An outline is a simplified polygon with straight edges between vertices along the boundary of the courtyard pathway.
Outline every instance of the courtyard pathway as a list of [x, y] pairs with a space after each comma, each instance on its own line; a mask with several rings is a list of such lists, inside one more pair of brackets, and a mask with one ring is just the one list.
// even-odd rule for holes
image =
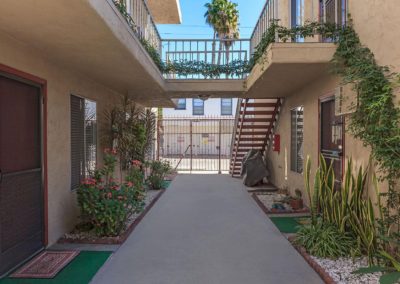
[[93, 279], [92, 283], [149, 284], [284, 284], [294, 283], [303, 284], [324, 283], [280, 233], [273, 224], [257, 206], [246, 191], [240, 180], [234, 179], [227, 175], [179, 175], [161, 198], [145, 217], [130, 237], [109, 260]]

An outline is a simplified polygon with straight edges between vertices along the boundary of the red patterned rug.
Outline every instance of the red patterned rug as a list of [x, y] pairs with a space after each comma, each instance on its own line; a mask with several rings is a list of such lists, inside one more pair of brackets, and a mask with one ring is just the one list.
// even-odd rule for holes
[[9, 276], [15, 278], [54, 278], [57, 274], [59, 272], [79, 254], [79, 251], [46, 251], [41, 253], [15, 272]]

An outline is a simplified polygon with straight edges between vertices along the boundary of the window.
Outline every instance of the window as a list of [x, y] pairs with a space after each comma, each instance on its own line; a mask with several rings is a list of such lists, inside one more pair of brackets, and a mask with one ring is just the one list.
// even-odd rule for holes
[[292, 171], [299, 173], [303, 173], [304, 156], [303, 153], [303, 129], [304, 107], [298, 107], [291, 110], [291, 159], [290, 166]]
[[91, 175], [92, 175], [96, 167], [97, 139], [97, 126], [96, 103], [76, 96], [71, 95], [71, 172], [71, 189], [73, 190], [78, 188], [82, 179]]
[[186, 99], [178, 99], [177, 107], [174, 109], [179, 110], [186, 110]]
[[232, 115], [232, 99], [230, 98], [226, 99], [221, 99], [221, 115]]
[[[291, 0], [291, 26], [293, 27], [300, 26], [304, 24], [304, 0]], [[304, 42], [304, 38], [298, 36], [295, 41], [298, 42]]]
[[193, 115], [204, 115], [204, 101], [200, 99], [193, 99]]

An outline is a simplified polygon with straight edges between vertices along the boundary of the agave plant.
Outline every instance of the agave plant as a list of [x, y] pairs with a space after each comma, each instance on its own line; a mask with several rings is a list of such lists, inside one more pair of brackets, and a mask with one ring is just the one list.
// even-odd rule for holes
[[360, 251], [368, 256], [369, 263], [372, 264], [378, 248], [377, 236], [377, 226], [371, 198], [366, 195], [367, 171], [360, 167], [356, 175], [353, 172], [353, 164], [351, 158], [348, 162], [343, 185], [339, 188], [335, 188], [335, 177], [332, 165], [327, 165], [325, 160], [321, 155], [320, 164], [315, 175], [313, 189], [310, 183], [310, 175], [311, 163], [309, 158], [307, 158], [305, 176], [305, 184], [309, 199], [312, 224], [315, 225], [319, 216], [324, 224], [328, 224], [335, 225], [341, 233], [350, 233], [356, 236]]

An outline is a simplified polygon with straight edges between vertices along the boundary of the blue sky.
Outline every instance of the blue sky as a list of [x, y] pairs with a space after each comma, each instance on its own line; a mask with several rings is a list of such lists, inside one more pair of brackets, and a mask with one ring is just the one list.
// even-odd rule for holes
[[[160, 34], [163, 39], [188, 39], [192, 38], [201, 39], [210, 39], [213, 35], [213, 31], [205, 22], [204, 15], [206, 11], [205, 4], [212, 0], [180, 0], [182, 15], [182, 25], [158, 25], [158, 27]], [[238, 5], [240, 20], [240, 34], [242, 39], [249, 38], [258, 19], [262, 8], [265, 3], [265, 0], [233, 0], [232, 2], [237, 3]]]

